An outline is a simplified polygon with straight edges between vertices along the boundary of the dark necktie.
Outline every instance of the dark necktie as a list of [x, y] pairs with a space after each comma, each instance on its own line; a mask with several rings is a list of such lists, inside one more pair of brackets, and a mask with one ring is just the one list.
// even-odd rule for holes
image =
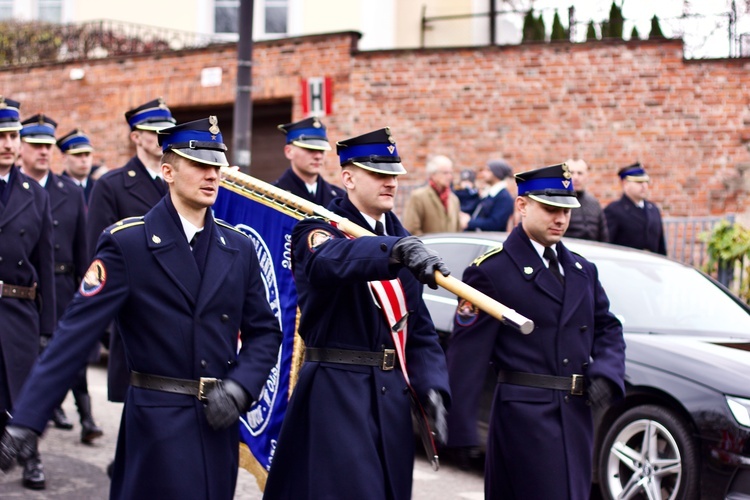
[[384, 226], [383, 226], [382, 222], [378, 221], [376, 221], [375, 226], [375, 231], [376, 235], [380, 236], [384, 236], [385, 234]]
[[197, 231], [192, 238], [189, 243], [191, 250], [195, 250], [195, 247], [200, 234], [201, 234], [201, 231]]
[[558, 260], [556, 254], [551, 247], [545, 247], [543, 254], [544, 258], [549, 261], [549, 269], [552, 273], [558, 280], [562, 284], [564, 284], [564, 277], [561, 272]]
[[2, 199], [3, 193], [4, 193], [7, 182], [4, 180], [0, 180], [0, 199]]

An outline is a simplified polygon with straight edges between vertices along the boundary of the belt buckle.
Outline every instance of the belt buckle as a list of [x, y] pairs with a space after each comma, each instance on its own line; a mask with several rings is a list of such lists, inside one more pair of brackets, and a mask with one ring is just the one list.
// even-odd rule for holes
[[205, 402], [207, 399], [208, 394], [212, 389], [216, 387], [218, 380], [217, 378], [200, 377], [199, 381], [198, 392], [198, 399]]
[[573, 374], [571, 377], [571, 389], [570, 391], [571, 395], [579, 396], [583, 395], [584, 386], [583, 382], [584, 380], [584, 376], [579, 374]]
[[382, 371], [388, 371], [393, 369], [395, 365], [395, 349], [383, 349], [383, 361], [381, 367]]

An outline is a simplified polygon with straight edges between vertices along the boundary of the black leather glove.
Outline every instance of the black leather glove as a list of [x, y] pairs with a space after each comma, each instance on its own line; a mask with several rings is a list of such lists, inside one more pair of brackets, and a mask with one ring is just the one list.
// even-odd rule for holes
[[437, 284], [434, 275], [434, 271], [439, 271], [443, 276], [447, 276], [451, 273], [442, 260], [435, 251], [427, 248], [420, 239], [412, 235], [401, 239], [393, 246], [391, 256], [394, 261], [400, 263], [405, 267], [409, 269], [420, 282], [427, 285], [433, 289], [437, 289]]
[[592, 379], [588, 388], [588, 399], [592, 406], [600, 409], [605, 408], [611, 403], [614, 394], [614, 390], [610, 381], [605, 378], [600, 377]]
[[36, 454], [37, 436], [35, 432], [29, 428], [18, 426], [8, 425], [4, 433], [0, 439], [0, 470], [4, 471], [8, 471], [15, 465], [16, 461], [23, 463]]
[[429, 389], [425, 406], [425, 410], [429, 424], [435, 439], [441, 445], [447, 444], [447, 421], [446, 419], [447, 413], [442, 396], [436, 389]]
[[218, 430], [224, 429], [237, 422], [241, 413], [246, 412], [250, 405], [250, 397], [246, 391], [237, 383], [230, 379], [218, 381], [216, 387], [208, 393], [206, 406], [204, 408], [207, 420], [209, 424], [213, 429]]

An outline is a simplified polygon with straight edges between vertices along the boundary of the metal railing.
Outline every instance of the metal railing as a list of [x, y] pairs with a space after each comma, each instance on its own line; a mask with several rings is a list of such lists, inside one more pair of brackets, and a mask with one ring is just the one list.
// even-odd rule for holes
[[713, 229], [715, 225], [725, 219], [734, 224], [735, 214], [728, 214], [723, 216], [683, 217], [664, 217], [663, 222], [667, 247], [667, 254], [674, 259], [697, 268], [701, 268], [708, 262], [707, 245], [702, 237], [709, 234]]

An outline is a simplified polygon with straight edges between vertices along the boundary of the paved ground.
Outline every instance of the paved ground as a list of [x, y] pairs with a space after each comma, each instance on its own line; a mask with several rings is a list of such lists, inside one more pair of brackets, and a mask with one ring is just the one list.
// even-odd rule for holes
[[[92, 397], [93, 414], [98, 425], [103, 428], [105, 434], [92, 445], [85, 445], [80, 442], [80, 429], [72, 397], [70, 393], [62, 406], [69, 417], [76, 425], [70, 432], [49, 427], [40, 443], [40, 448], [47, 478], [47, 490], [36, 492], [21, 487], [21, 469], [17, 467], [7, 474], [0, 473], [0, 499], [52, 499], [56, 500], [107, 499], [109, 492], [109, 480], [106, 474], [106, 467], [113, 458], [122, 405], [108, 402], [106, 398], [106, 368], [92, 365], [88, 372], [89, 391]], [[438, 473], [433, 471], [424, 458], [418, 457], [414, 470], [413, 499], [418, 500], [449, 499], [478, 500], [483, 499], [483, 479], [479, 471], [464, 472], [444, 464]], [[235, 500], [259, 500], [262, 496], [254, 477], [242, 468], [239, 473]]]

